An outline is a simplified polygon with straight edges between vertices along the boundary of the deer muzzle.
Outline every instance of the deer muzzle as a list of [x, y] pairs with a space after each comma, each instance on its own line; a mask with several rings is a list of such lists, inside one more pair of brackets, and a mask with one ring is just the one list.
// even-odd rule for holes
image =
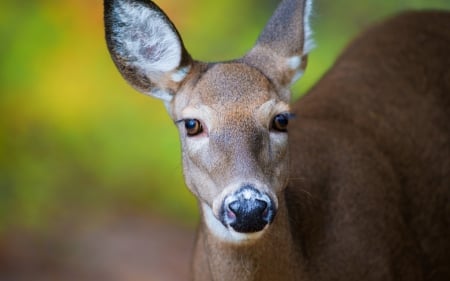
[[253, 233], [261, 231], [274, 220], [276, 212], [276, 205], [268, 194], [260, 191], [251, 185], [244, 185], [232, 194], [227, 196], [223, 201], [220, 213], [220, 221], [226, 228], [230, 227], [235, 231], [239, 233]]

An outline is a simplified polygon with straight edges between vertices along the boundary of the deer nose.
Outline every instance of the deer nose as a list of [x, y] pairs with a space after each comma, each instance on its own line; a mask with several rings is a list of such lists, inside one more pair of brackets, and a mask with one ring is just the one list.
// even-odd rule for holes
[[255, 188], [251, 186], [244, 186], [233, 194], [225, 198], [222, 208], [222, 216], [221, 220], [224, 225], [232, 227], [236, 232], [245, 233], [249, 233], [258, 232], [262, 230], [273, 221], [276, 211], [275, 205], [268, 195], [259, 191]]

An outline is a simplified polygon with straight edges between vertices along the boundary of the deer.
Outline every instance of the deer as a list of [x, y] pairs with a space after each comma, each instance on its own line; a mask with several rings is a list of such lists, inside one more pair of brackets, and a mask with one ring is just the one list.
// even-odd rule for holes
[[203, 62], [193, 59], [185, 47], [178, 31], [167, 15], [151, 0], [104, 0], [104, 18], [107, 46], [113, 61], [124, 79], [140, 92], [162, 100], [180, 135], [185, 183], [198, 202], [200, 219], [192, 260], [192, 280], [260, 280], [364, 280], [368, 281], [403, 280], [450, 280], [450, 203], [450, 13], [441, 11], [409, 11], [374, 25], [353, 40], [314, 87], [296, 102], [291, 102], [291, 87], [305, 72], [309, 53], [314, 47], [311, 26], [312, 0], [285, 0], [281, 1], [251, 49], [243, 57], [224, 62]]

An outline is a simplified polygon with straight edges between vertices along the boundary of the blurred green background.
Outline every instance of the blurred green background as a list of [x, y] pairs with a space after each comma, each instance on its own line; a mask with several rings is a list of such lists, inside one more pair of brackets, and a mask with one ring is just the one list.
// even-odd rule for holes
[[[120, 76], [110, 59], [104, 41], [101, 1], [85, 0], [52, 1], [48, 0], [2, 0], [0, 6], [0, 233], [12, 227], [22, 227], [42, 232], [56, 222], [67, 220], [86, 220], [104, 214], [151, 213], [172, 217], [192, 224], [198, 219], [195, 201], [183, 184], [180, 162], [180, 153], [177, 133], [160, 102], [135, 92]], [[194, 58], [209, 61], [232, 59], [243, 55], [252, 45], [278, 1], [274, 0], [230, 0], [226, 1], [196, 0], [185, 1], [173, 0], [159, 0], [158, 4], [165, 10], [178, 28], [188, 49]], [[368, 25], [400, 10], [426, 8], [450, 9], [450, 0], [354, 0], [330, 1], [315, 1], [313, 23], [317, 47], [311, 54], [306, 74], [294, 88], [295, 97], [299, 97], [329, 68], [338, 53], [357, 32]]]

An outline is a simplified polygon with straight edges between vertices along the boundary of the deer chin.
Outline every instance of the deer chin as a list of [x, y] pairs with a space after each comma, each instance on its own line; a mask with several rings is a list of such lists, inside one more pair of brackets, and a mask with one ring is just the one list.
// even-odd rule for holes
[[257, 241], [263, 236], [266, 231], [270, 226], [270, 224], [266, 225], [262, 230], [256, 232], [244, 233], [239, 232], [235, 231], [232, 227], [226, 226], [217, 218], [212, 209], [208, 204], [202, 203], [203, 218], [208, 230], [214, 237], [218, 239], [222, 242], [233, 244], [243, 245], [252, 243]]

